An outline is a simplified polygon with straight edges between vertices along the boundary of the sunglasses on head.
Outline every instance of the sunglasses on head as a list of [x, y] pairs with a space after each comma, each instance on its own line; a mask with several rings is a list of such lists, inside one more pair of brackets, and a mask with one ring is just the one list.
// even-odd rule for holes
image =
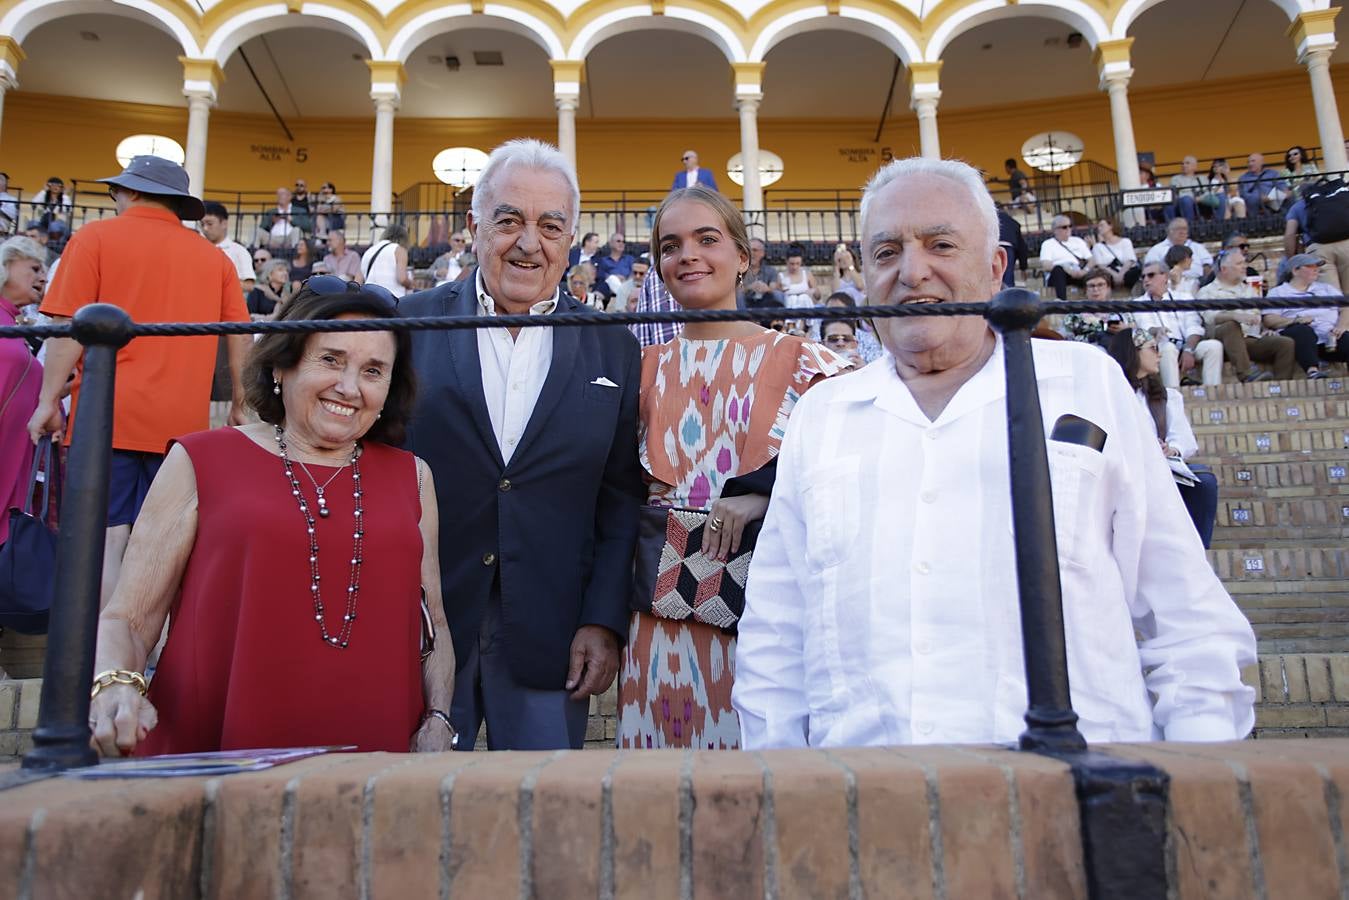
[[387, 303], [391, 309], [397, 307], [398, 299], [387, 289], [381, 286], [372, 284], [359, 284], [353, 281], [347, 281], [335, 275], [322, 274], [311, 276], [303, 281], [301, 286], [321, 295], [327, 295], [345, 293], [364, 293], [372, 295]]

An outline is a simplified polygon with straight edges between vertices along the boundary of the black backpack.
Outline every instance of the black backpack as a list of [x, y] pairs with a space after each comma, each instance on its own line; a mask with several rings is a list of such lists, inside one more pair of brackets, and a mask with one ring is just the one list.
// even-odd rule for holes
[[1312, 243], [1321, 244], [1349, 239], [1349, 186], [1338, 178], [1324, 180], [1313, 185], [1304, 196], [1307, 219], [1308, 237]]

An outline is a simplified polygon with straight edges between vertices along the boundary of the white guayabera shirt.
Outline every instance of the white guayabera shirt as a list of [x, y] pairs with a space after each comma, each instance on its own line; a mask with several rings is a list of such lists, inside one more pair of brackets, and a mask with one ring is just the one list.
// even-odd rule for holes
[[[1014, 741], [1023, 729], [1027, 698], [1014, 565], [1002, 342], [984, 367], [959, 390], [934, 422], [924, 416], [886, 354], [864, 370], [816, 385], [795, 408], [779, 459], [777, 481], [750, 571], [746, 612], [739, 628], [733, 701], [741, 720], [744, 748]], [[1240, 668], [1256, 661], [1253, 631], [1212, 571], [1159, 448], [1155, 428], [1112, 359], [1079, 343], [1034, 341], [1034, 352], [1046, 433], [1065, 412], [1088, 418], [1108, 432], [1103, 451], [1050, 440], [1049, 453], [1073, 705], [1089, 741], [1219, 740], [1241, 738], [1253, 725], [1253, 691], [1240, 681]]]

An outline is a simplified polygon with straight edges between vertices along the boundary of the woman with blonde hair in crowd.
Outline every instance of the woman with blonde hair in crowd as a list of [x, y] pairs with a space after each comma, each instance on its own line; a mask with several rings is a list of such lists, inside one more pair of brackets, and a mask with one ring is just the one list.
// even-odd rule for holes
[[826, 296], [841, 293], [848, 294], [858, 305], [865, 302], [865, 284], [852, 252], [845, 244], [839, 243], [833, 255], [833, 264]]
[[[775, 461], [792, 408], [812, 383], [847, 369], [848, 362], [819, 345], [748, 322], [689, 322], [676, 340], [644, 348], [639, 425], [639, 454], [648, 488], [648, 504], [642, 512], [631, 624], [620, 673], [618, 743], [622, 747], [737, 748], [740, 724], [731, 706], [736, 621], [743, 610], [743, 588], [749, 548], [766, 511], [775, 471]], [[662, 281], [682, 308], [692, 310], [736, 310], [738, 285], [749, 265], [750, 243], [740, 212], [718, 192], [697, 186], [671, 192], [653, 219], [651, 250]]]
[[[27, 433], [27, 422], [36, 409], [43, 376], [43, 367], [35, 358], [31, 347], [21, 338], [0, 339], [0, 545], [7, 539], [9, 518], [6, 510], [12, 507], [23, 507], [35, 448]], [[4, 280], [0, 288], [0, 326], [17, 325], [22, 308], [41, 301], [46, 279], [45, 249], [30, 238], [17, 236], [0, 243], [0, 267]]]
[[296, 286], [290, 279], [290, 265], [286, 260], [272, 259], [263, 266], [254, 287], [249, 293], [246, 299], [247, 307], [251, 316], [255, 321], [273, 319], [279, 315], [296, 291]]

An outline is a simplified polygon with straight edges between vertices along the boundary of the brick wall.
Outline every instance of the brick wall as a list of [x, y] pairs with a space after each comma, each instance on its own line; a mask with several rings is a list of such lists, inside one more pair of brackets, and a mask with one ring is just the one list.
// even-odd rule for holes
[[[92, 884], [100, 897], [321, 898], [465, 896], [547, 898], [639, 896], [643, 898], [1007, 897], [1072, 898], [1087, 896], [1077, 801], [1070, 770], [1061, 762], [997, 747], [923, 748], [735, 753], [663, 751], [331, 756], [229, 778], [120, 782], [41, 781], [4, 790], [0, 804], [0, 896], [89, 896]], [[1340, 897], [1349, 887], [1345, 841], [1349, 786], [1349, 740], [1116, 746], [1108, 752], [1148, 761], [1169, 774], [1167, 894], [1178, 898], [1261, 896]]]

